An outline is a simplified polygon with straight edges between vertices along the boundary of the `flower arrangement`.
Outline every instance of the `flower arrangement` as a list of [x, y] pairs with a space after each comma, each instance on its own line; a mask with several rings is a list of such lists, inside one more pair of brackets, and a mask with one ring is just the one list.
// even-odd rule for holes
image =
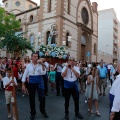
[[59, 47], [56, 46], [56, 44], [52, 44], [49, 46], [50, 45], [44, 46], [46, 45], [40, 45], [39, 52], [39, 56], [42, 57], [48, 57], [52, 58], [65, 59], [63, 60], [67, 59], [69, 54], [68, 51], [67, 52], [63, 46]]

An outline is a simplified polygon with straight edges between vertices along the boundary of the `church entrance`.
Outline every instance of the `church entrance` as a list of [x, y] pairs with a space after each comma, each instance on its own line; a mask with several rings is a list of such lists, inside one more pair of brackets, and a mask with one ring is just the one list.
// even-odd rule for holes
[[85, 62], [85, 59], [86, 55], [85, 57], [86, 53], [86, 40], [84, 35], [82, 35], [81, 38], [81, 61], [84, 62]]

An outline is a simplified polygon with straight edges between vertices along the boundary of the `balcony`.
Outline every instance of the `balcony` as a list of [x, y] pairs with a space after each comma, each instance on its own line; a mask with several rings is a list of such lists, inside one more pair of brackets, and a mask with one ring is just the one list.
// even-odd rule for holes
[[114, 38], [118, 38], [118, 33], [116, 32], [113, 33]]
[[117, 45], [118, 44], [117, 40], [113, 40], [113, 43]]
[[114, 47], [113, 50], [115, 52], [117, 52], [118, 48], [117, 50], [117, 47]]
[[118, 25], [114, 24], [113, 27], [115, 31], [118, 31]]
[[118, 59], [117, 55], [113, 55], [113, 59]]
[[113, 20], [115, 24], [118, 24], [118, 20], [116, 19]]

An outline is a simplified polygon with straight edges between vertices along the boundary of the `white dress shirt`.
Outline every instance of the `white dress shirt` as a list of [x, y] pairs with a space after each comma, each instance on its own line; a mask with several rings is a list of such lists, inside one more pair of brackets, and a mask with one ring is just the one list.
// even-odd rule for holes
[[[66, 75], [63, 79], [67, 81], [73, 82], [77, 80], [77, 78], [70, 68], [69, 67]], [[79, 73], [80, 76], [80, 71], [78, 67], [74, 66], [73, 69], [78, 73]], [[62, 73], [66, 70], [66, 66], [62, 69]]]
[[114, 112], [119, 112], [120, 110], [120, 76], [119, 74], [116, 78], [116, 79], [113, 84], [110, 90], [110, 94], [114, 95], [114, 99], [113, 104], [111, 111]]
[[63, 68], [59, 65], [57, 66], [57, 70], [55, 71], [60, 72], [61, 72]]
[[25, 82], [27, 77], [30, 76], [43, 75], [47, 74], [46, 73], [46, 68], [43, 72], [42, 67], [43, 66], [39, 64], [38, 63], [35, 67], [33, 63], [29, 63], [26, 67], [25, 71], [22, 78], [22, 82]]
[[[3, 79], [3, 83], [4, 87], [5, 89], [5, 87], [12, 79], [12, 77], [8, 78], [10, 77], [4, 77]], [[15, 77], [14, 76], [14, 81], [17, 86], [17, 82]], [[13, 86], [13, 83], [12, 83], [8, 86]]]
[[113, 66], [110, 64], [108, 65], [108, 69], [112, 69]]

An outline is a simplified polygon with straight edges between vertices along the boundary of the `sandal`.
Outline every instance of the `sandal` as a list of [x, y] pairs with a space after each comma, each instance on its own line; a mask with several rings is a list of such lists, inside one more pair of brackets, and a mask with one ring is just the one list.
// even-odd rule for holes
[[[91, 110], [91, 113], [94, 114], [94, 112], [95, 111]], [[88, 112], [90, 112], [90, 109], [88, 109]]]
[[96, 111], [96, 115], [98, 116], [102, 116], [101, 115], [99, 111]]

